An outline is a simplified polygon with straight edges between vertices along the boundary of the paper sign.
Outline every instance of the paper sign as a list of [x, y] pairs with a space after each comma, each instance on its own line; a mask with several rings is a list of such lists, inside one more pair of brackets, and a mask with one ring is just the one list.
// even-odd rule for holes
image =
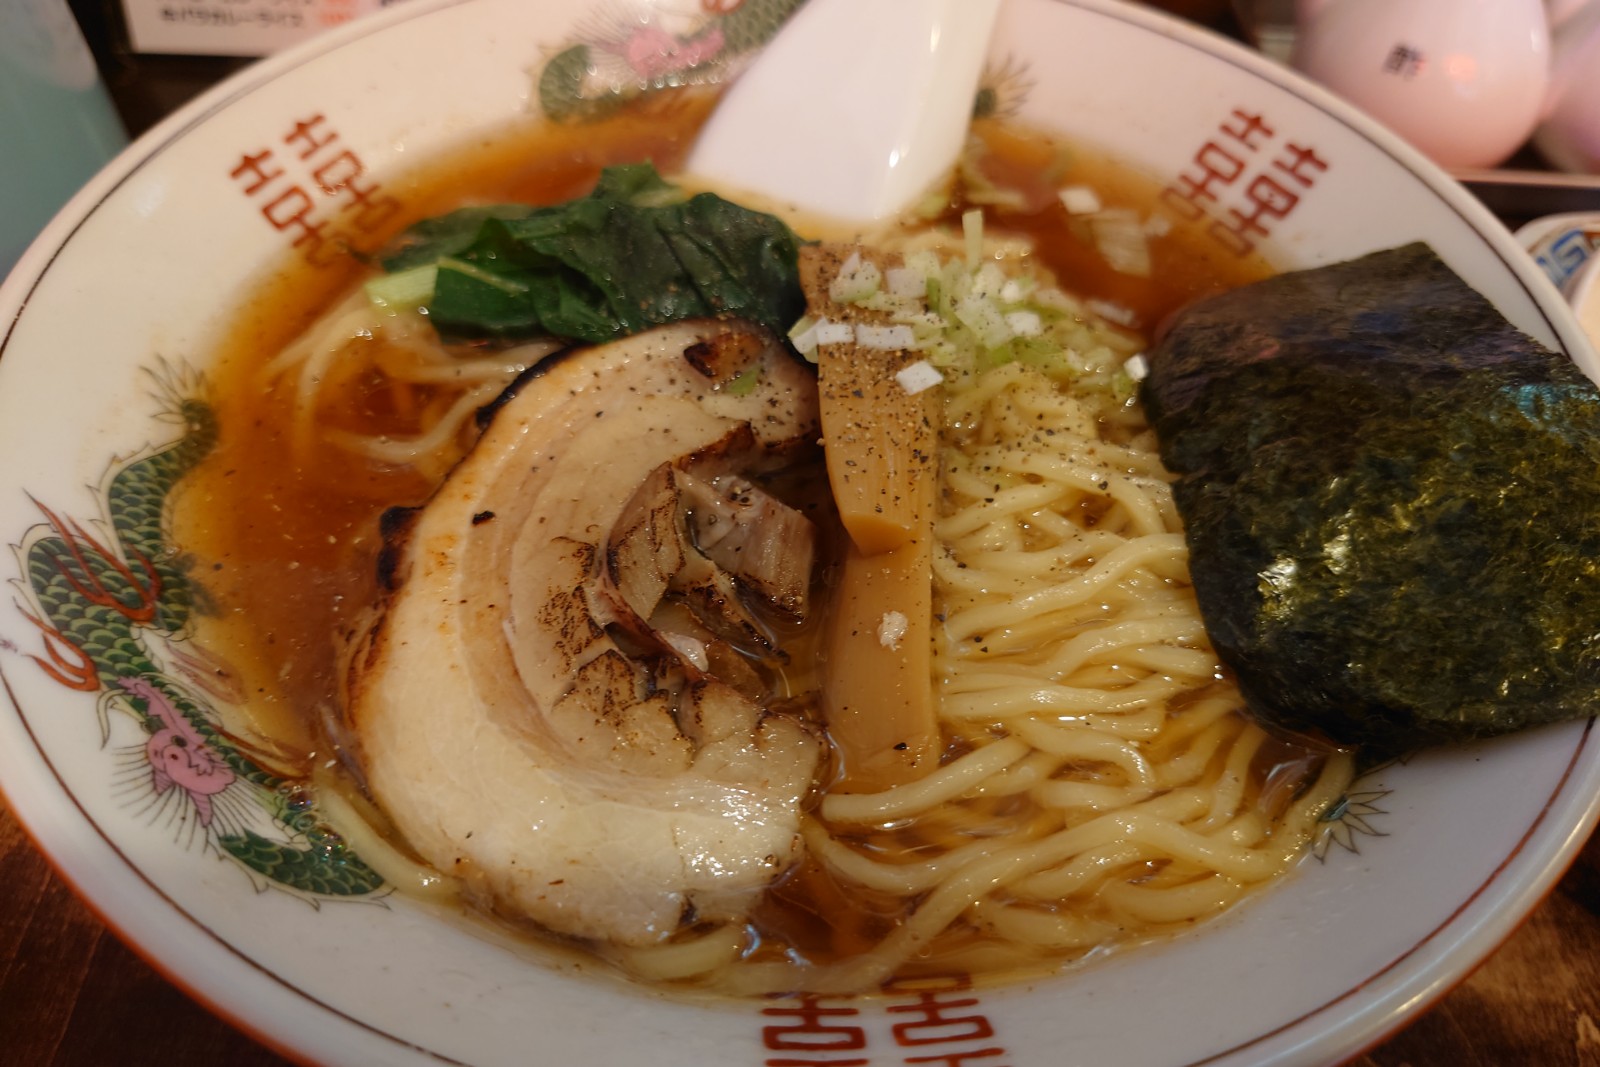
[[400, 0], [122, 0], [131, 47], [135, 52], [221, 56], [259, 56], [268, 54]]

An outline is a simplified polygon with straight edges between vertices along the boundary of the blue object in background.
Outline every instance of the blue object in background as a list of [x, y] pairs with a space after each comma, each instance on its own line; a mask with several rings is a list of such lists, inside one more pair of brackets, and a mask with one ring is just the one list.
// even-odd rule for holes
[[49, 219], [127, 140], [124, 129], [102, 85], [91, 54], [65, 0], [0, 0], [0, 277], [4, 276]]

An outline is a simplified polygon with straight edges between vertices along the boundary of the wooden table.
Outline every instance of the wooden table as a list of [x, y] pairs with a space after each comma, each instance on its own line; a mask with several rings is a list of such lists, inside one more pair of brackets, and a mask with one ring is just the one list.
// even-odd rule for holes
[[[78, 900], [33, 847], [8, 810], [0, 807], [0, 1061], [11, 1067], [279, 1067], [289, 1063], [197, 1006], [124, 945]], [[1573, 1067], [1600, 1063], [1600, 836], [1595, 836], [1549, 898], [1512, 939], [1434, 1009], [1387, 1043], [1354, 1061], [1351, 1067]]]

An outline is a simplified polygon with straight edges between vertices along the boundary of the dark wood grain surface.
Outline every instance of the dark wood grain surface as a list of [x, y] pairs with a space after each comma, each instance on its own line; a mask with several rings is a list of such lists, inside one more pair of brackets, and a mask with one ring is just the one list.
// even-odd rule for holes
[[[54, 873], [6, 809], [0, 810], [0, 1064], [17, 1067], [281, 1067], [289, 1062], [235, 1030], [191, 1000], [118, 940]], [[1600, 838], [1592, 838], [1552, 894], [1513, 937], [1462, 985], [1391, 1040], [1352, 1062], [1351, 1067], [1575, 1067], [1600, 1064]]]

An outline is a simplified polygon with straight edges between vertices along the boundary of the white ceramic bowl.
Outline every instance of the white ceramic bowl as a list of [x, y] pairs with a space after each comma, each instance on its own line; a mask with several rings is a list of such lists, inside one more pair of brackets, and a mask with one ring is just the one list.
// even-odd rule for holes
[[[163, 807], [144, 760], [161, 729], [99, 693], [71, 688], [73, 653], [32, 619], [38, 595], [19, 549], [12, 596], [0, 609], [0, 781], [12, 806], [54, 861], [111, 924], [202, 1000], [293, 1055], [328, 1064], [704, 1064], [1000, 1062], [1016, 1065], [1322, 1064], [1344, 1059], [1385, 1036], [1446, 991], [1511, 931], [1558, 877], [1594, 822], [1600, 789], [1600, 748], [1587, 721], [1418, 758], [1360, 780], [1322, 847], [1288, 882], [1194, 935], [1045, 980], [979, 994], [932, 990], [867, 1003], [780, 1001], [707, 1007], [569, 973], [467, 932], [397, 895], [343, 899], [291, 891], [238, 860], [188, 805]], [[337, 138], [377, 186], [473, 129], [495, 127], [531, 106], [530, 68], [598, 23], [579, 0], [409, 0], [389, 12], [251, 68], [157, 128], [90, 184], [49, 227], [0, 292], [0, 532], [35, 551], [50, 536], [42, 503], [80, 540], [114, 541], [106, 472], [176, 439], [182, 427], [155, 420], [149, 370], [205, 360], [234, 307], [299, 232], [291, 189], [313, 179], [287, 140], [302, 122]], [[1595, 354], [1556, 291], [1478, 203], [1401, 142], [1313, 86], [1218, 38], [1112, 0], [1006, 0], [991, 60], [1012, 72], [1020, 118], [1120, 154], [1164, 184], [1166, 211], [1209, 213], [1224, 244], [1261, 227], [1283, 266], [1307, 266], [1422, 238], [1525, 330], [1595, 371]], [[295, 848], [292, 795], [242, 785], [231, 826]], [[249, 159], [270, 148], [280, 184], [256, 189]], [[165, 638], [146, 627], [133, 653], [165, 662]], [[305, 195], [331, 225], [339, 204]]]

